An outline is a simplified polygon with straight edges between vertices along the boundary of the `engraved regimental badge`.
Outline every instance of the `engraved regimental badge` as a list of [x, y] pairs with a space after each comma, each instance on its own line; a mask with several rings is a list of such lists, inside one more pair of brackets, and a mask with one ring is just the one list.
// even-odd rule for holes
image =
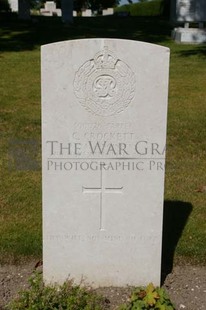
[[106, 47], [104, 49], [96, 54], [93, 59], [86, 61], [75, 74], [74, 85], [74, 91], [77, 98], [81, 105], [90, 112], [96, 115], [103, 116], [107, 116], [114, 115], [123, 111], [130, 103], [134, 96], [135, 90], [135, 76], [134, 74], [128, 65], [119, 59]]

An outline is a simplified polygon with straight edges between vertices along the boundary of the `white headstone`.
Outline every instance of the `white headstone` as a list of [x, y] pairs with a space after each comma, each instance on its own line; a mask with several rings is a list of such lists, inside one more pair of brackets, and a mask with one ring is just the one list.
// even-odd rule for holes
[[[184, 28], [182, 27], [175, 28], [172, 32], [172, 37], [176, 42], [187, 43], [206, 43], [206, 29], [204, 29], [204, 21], [206, 21], [206, 0], [176, 0], [176, 2], [171, 0], [171, 20], [177, 22], [184, 22]], [[191, 28], [189, 23], [199, 23], [199, 28]]]
[[103, 16], [112, 15], [114, 14], [114, 9], [112, 8], [106, 8], [108, 9], [104, 9], [102, 12], [102, 14]]
[[92, 15], [92, 11], [89, 9], [84, 10], [86, 11], [82, 11], [82, 17], [91, 17]]
[[60, 10], [62, 9], [56, 8], [56, 3], [52, 1], [47, 1], [44, 6], [46, 7], [40, 9], [40, 14], [44, 16], [52, 16], [56, 15], [60, 17], [62, 16], [62, 11]]
[[172, 33], [172, 38], [178, 43], [195, 43], [201, 44], [206, 43], [206, 31], [205, 29], [191, 28], [184, 28], [178, 27], [174, 29]]
[[[206, 1], [204, 0], [176, 0], [176, 7], [175, 11], [173, 8], [173, 14], [176, 14], [176, 21], [183, 22], [199, 22], [206, 21]], [[171, 2], [174, 3], [174, 1]]]
[[53, 16], [55, 14], [60, 17], [62, 16], [62, 12], [61, 9], [55, 9], [53, 12]]
[[51, 11], [52, 12], [56, 10], [56, 3], [53, 1], [49, 1], [45, 2], [45, 6], [44, 4], [45, 7], [46, 12], [47, 11]]
[[73, 11], [73, 17], [77, 17], [77, 11]]
[[43, 16], [53, 16], [53, 12], [52, 11], [48, 11], [43, 8], [40, 9], [40, 14]]
[[18, 12], [18, 0], [10, 0], [8, 1], [12, 12]]
[[42, 46], [42, 124], [43, 180], [43, 243], [44, 278], [46, 282], [61, 282], [70, 277], [78, 283], [82, 277], [93, 286], [111, 286], [144, 285], [149, 283], [160, 284], [163, 205], [164, 189], [164, 175], [169, 63], [169, 48], [141, 42], [115, 39], [87, 39], [83, 40], [66, 41]]

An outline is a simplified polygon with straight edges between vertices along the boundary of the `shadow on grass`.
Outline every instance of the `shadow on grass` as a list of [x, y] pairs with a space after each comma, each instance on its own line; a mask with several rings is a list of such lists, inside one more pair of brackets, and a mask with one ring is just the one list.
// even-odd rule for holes
[[172, 271], [175, 249], [183, 231], [189, 217], [192, 211], [192, 206], [189, 202], [175, 201], [165, 201], [164, 204], [163, 228], [162, 254], [162, 277], [161, 282], [163, 282], [167, 274], [168, 274]]
[[206, 44], [204, 45], [199, 45], [201, 46], [194, 45], [194, 47], [188, 50], [179, 51], [178, 54], [183, 57], [188, 57], [197, 55], [206, 57]]
[[34, 16], [31, 21], [27, 22], [19, 21], [16, 15], [11, 14], [6, 17], [1, 15], [0, 42], [0, 51], [15, 51], [30, 50], [37, 48], [41, 45], [64, 40], [88, 38], [93, 38], [97, 37], [102, 38], [118, 38], [145, 41], [152, 43], [160, 43], [169, 41], [171, 29], [169, 23], [165, 20], [158, 17], [121, 17], [115, 16], [84, 18], [78, 17], [74, 19], [74, 23], [70, 26], [65, 26], [58, 17], [50, 17]]

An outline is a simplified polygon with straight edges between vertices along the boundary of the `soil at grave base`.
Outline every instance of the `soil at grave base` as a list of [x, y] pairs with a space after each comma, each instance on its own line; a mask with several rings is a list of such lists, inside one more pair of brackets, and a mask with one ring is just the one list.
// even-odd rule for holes
[[[166, 278], [163, 285], [175, 305], [177, 310], [181, 309], [190, 310], [206, 310], [206, 267], [184, 266], [176, 266], [170, 274]], [[31, 275], [36, 264], [35, 260], [23, 265], [16, 266], [12, 265], [8, 265], [0, 267], [0, 310], [3, 310], [5, 306], [17, 293], [21, 289], [28, 287], [28, 279]], [[118, 309], [119, 305], [127, 301], [131, 292], [131, 288], [120, 288], [111, 287], [107, 288], [101, 288], [97, 289], [97, 292], [104, 296], [108, 304], [108, 309], [113, 310]]]

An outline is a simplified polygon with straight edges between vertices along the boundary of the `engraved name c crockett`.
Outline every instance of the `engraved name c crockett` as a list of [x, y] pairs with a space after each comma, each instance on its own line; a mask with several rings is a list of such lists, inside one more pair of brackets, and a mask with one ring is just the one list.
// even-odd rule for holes
[[126, 109], [134, 97], [135, 91], [135, 76], [134, 74], [128, 65], [119, 59], [105, 46], [104, 49], [96, 54], [93, 59], [86, 61], [75, 74], [74, 85], [74, 92], [81, 105], [88, 111], [96, 115], [103, 116], [107, 116], [114, 115], [121, 112]]

